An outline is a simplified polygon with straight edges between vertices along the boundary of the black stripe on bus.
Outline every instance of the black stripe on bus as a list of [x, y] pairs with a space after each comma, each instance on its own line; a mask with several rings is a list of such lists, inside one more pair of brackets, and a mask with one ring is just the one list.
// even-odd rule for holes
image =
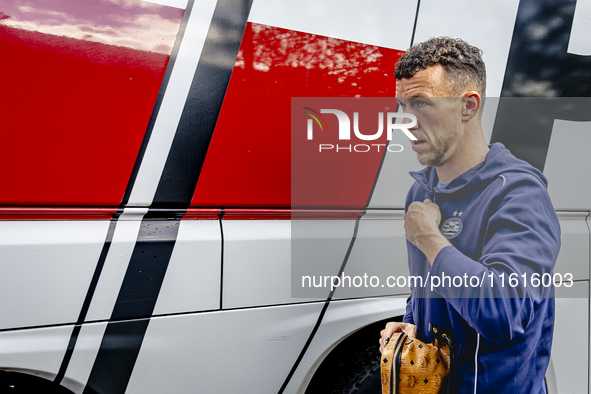
[[[308, 338], [299, 355], [279, 390], [277, 394], [282, 394], [285, 390], [290, 381], [302, 360], [313, 339], [321, 324], [330, 303], [337, 288], [331, 290], [325, 302], [317, 320]], [[356, 240], [360, 220], [363, 215], [362, 213], [356, 219], [352, 238], [349, 245], [340, 268], [337, 275], [339, 277], [343, 273]]]
[[80, 313], [72, 332], [67, 348], [54, 381], [60, 384], [63, 379], [71, 358], [83, 323], [87, 314], [110, 247], [117, 222], [123, 211], [123, 207], [127, 204], [132, 190], [148, 143], [169, 81], [172, 70], [174, 66], [186, 27], [194, 2], [194, 0], [189, 0], [183, 16], [165, 73], [143, 140], [119, 208], [117, 212], [113, 217], [108, 230], [107, 236], [96, 267]]
[[123, 394], [126, 389], [138, 355], [163, 282], [177, 237], [181, 219], [154, 218], [155, 213], [148, 212], [142, 221], [138, 237], [113, 310], [87, 383], [84, 394], [99, 392], [114, 394]]
[[[185, 207], [189, 205], [226, 90], [253, 0], [218, 0], [198, 65], [173, 143], [156, 192], [152, 209], [144, 216], [136, 244], [118, 296], [83, 394], [106, 392], [112, 394], [123, 394], [127, 387], [164, 279], [178, 233], [180, 218], [164, 218], [157, 208], [161, 206], [166, 208]], [[220, 33], [225, 37], [232, 37], [220, 43]]]
[[[543, 171], [549, 147], [554, 120], [591, 121], [591, 112], [587, 100], [573, 98], [588, 98], [591, 94], [591, 56], [584, 56], [567, 53], [576, 4], [576, 0], [520, 0], [501, 95], [492, 135], [491, 142], [501, 142], [517, 156]], [[544, 26], [550, 30], [542, 35], [530, 34], [531, 30], [537, 26]], [[562, 23], [553, 23], [558, 18]]]
[[416, 28], [418, 20], [420, 5], [420, 0], [418, 0], [417, 3], [416, 13], [414, 22], [413, 27], [411, 38], [410, 46], [411, 48], [414, 44], [415, 35], [416, 31]]
[[152, 207], [174, 206], [179, 207], [187, 207], [191, 202], [227, 89], [239, 49], [253, 0], [218, 0], [207, 36], [173, 142], [152, 203]]
[[70, 361], [77, 341], [81, 326], [85, 319], [101, 273], [112, 242], [117, 222], [117, 220], [124, 210], [118, 209], [111, 219], [104, 244], [102, 249], [86, 295], [78, 318], [71, 334], [67, 349], [57, 374], [54, 381], [58, 383], [61, 383]]
[[121, 322], [109, 322], [102, 340], [100, 349], [96, 359], [88, 381], [82, 394], [110, 393], [111, 394], [124, 394], [128, 384], [146, 331], [149, 323], [149, 319], [134, 320]]
[[165, 73], [146, 131], [129, 180], [120, 206], [125, 206], [128, 202], [144, 156], [150, 138], [153, 130], [154, 125], [160, 109], [162, 102], [178, 53], [186, 28], [187, 23], [195, 0], [188, 0], [187, 6], [183, 15], [183, 17]]

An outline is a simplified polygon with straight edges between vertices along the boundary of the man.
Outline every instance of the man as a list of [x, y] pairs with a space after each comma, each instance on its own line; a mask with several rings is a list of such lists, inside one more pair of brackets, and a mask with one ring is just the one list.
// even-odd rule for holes
[[535, 280], [552, 271], [560, 248], [560, 231], [558, 221], [546, 190], [547, 182], [541, 172], [515, 157], [501, 144], [487, 145], [482, 130], [481, 119], [486, 83], [485, 69], [480, 50], [459, 39], [435, 38], [414, 46], [401, 58], [395, 69], [397, 100], [404, 111], [416, 115], [417, 125], [409, 131], [418, 139], [412, 142], [420, 163], [428, 167], [411, 174], [416, 181], [407, 196], [405, 222], [410, 274], [423, 277], [426, 285], [413, 287], [402, 323], [389, 323], [381, 333], [380, 352], [393, 332], [405, 331], [409, 336], [428, 342], [434, 339], [429, 332], [429, 322], [455, 338], [455, 357], [451, 367], [451, 393], [545, 393], [544, 376], [549, 362], [554, 321], [554, 289]]

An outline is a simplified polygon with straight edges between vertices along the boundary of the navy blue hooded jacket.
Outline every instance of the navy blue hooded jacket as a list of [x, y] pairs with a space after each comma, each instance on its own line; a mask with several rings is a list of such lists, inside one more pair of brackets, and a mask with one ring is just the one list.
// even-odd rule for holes
[[452, 393], [522, 393], [532, 394], [545, 393], [544, 377], [549, 362], [554, 322], [554, 287], [542, 285], [542, 279], [547, 285], [552, 274], [560, 246], [560, 230], [558, 220], [547, 192], [547, 182], [542, 173], [527, 163], [514, 157], [501, 143], [493, 144], [483, 162], [451, 181], [445, 188], [437, 187], [436, 169], [429, 167], [411, 174], [416, 180], [407, 197], [406, 208], [413, 202], [429, 199], [439, 205], [441, 213], [440, 231], [453, 244], [441, 250], [432, 265], [418, 248], [407, 241], [410, 275], [424, 278], [424, 285], [416, 284], [408, 301], [404, 321], [417, 325], [419, 339], [429, 342], [434, 340], [427, 329], [430, 322], [454, 337], [456, 356], [452, 366]]

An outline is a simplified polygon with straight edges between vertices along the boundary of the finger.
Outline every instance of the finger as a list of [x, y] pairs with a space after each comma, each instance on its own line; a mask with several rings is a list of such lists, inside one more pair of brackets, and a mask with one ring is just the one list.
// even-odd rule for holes
[[417, 332], [417, 328], [416, 326], [412, 324], [409, 324], [405, 326], [403, 330], [410, 338], [416, 338]]
[[424, 204], [419, 201], [415, 201], [410, 204], [407, 209], [407, 213], [414, 210], [420, 209], [420, 207]]
[[433, 202], [429, 199], [426, 199], [422, 202], [425, 204], [430, 204]]

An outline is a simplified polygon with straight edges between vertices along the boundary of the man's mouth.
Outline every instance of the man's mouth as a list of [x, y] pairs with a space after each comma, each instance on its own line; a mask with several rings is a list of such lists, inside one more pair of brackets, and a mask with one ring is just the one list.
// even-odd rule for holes
[[413, 140], [412, 142], [414, 147], [415, 146], [419, 146], [423, 144], [424, 142], [425, 144], [425, 140], [421, 140], [419, 139], [417, 140]]

